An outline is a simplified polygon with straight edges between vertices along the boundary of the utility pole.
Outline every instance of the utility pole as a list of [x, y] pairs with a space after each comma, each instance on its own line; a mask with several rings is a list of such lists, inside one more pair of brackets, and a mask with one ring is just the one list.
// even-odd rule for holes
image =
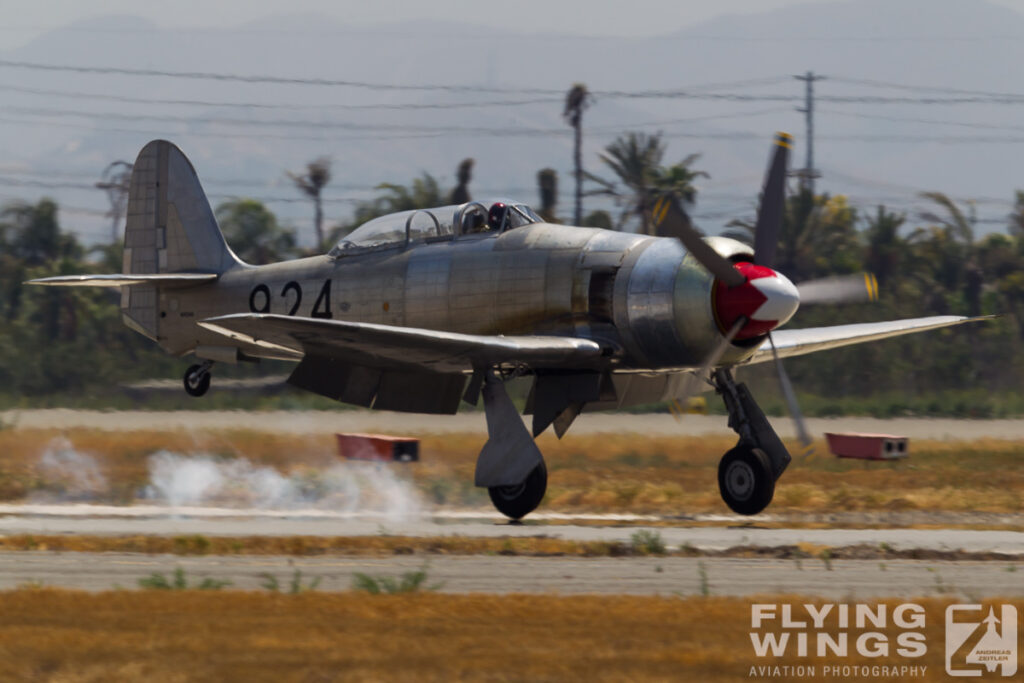
[[813, 196], [814, 192], [814, 180], [820, 176], [820, 172], [814, 167], [813, 149], [814, 145], [814, 85], [816, 81], [824, 80], [824, 76], [816, 75], [811, 70], [802, 75], [793, 76], [798, 80], [805, 82], [805, 104], [803, 108], [797, 108], [798, 112], [805, 114], [806, 134], [806, 159], [804, 168], [797, 171], [796, 175], [800, 178], [801, 187], [808, 190]]
[[582, 187], [584, 175], [582, 164], [582, 118], [583, 112], [590, 103], [591, 97], [585, 85], [577, 82], [567, 93], [563, 116], [574, 130], [574, 174], [576, 186], [575, 191], [574, 225], [580, 226], [582, 222]]

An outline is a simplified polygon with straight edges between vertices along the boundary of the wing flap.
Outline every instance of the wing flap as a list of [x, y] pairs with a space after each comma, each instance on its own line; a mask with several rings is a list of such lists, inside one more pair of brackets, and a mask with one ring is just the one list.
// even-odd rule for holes
[[374, 367], [417, 366], [443, 371], [467, 370], [477, 366], [509, 362], [521, 362], [537, 366], [554, 365], [569, 365], [600, 357], [603, 349], [594, 341], [576, 338], [535, 335], [475, 335], [387, 325], [269, 314], [234, 314], [200, 321], [201, 326], [236, 341], [269, 348], [298, 350], [306, 354], [347, 360]]
[[[814, 328], [783, 330], [772, 332], [772, 338], [780, 357], [789, 357], [803, 355], [819, 351], [836, 348], [969, 323], [993, 319], [997, 316], [964, 317], [960, 316], [933, 316], [929, 317], [870, 323], [863, 323]], [[746, 362], [750, 364], [772, 360], [771, 346], [763, 346]]]
[[158, 274], [103, 274], [55, 276], [30, 280], [25, 284], [48, 286], [77, 287], [115, 287], [145, 284], [154, 284], [176, 286], [196, 285], [216, 281], [219, 275], [211, 273], [160, 273]]

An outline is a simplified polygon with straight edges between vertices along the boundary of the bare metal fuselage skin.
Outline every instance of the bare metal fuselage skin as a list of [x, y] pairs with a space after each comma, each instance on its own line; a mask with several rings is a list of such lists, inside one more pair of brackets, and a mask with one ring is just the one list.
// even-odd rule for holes
[[[170, 354], [190, 353], [220, 361], [230, 351], [223, 338], [196, 325], [198, 321], [227, 314], [250, 312], [300, 316], [483, 335], [548, 334], [594, 339], [610, 350], [600, 364], [627, 371], [697, 366], [722, 337], [712, 306], [713, 279], [675, 239], [647, 237], [605, 230], [540, 223], [500, 233], [482, 233], [344, 251], [337, 256], [318, 256], [258, 267], [239, 266], [226, 271], [215, 283], [187, 288], [160, 288], [156, 339]], [[738, 242], [717, 238], [714, 247], [727, 256], [743, 254], [749, 249]], [[754, 350], [735, 347], [723, 361], [738, 361]], [[268, 351], [254, 346], [240, 350], [249, 356], [266, 356]]]

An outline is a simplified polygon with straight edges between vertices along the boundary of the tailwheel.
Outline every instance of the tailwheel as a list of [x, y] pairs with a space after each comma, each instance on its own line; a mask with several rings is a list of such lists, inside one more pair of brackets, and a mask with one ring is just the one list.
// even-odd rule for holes
[[184, 389], [190, 396], [197, 397], [201, 397], [208, 391], [211, 381], [210, 364], [203, 364], [191, 365], [186, 371], [183, 378]]
[[723, 499], [734, 512], [744, 515], [754, 515], [760, 512], [771, 502], [774, 492], [775, 478], [772, 472], [767, 455], [761, 449], [739, 444], [724, 455], [719, 463], [718, 478], [720, 490]]
[[542, 462], [534, 468], [522, 483], [514, 485], [490, 487], [488, 491], [493, 504], [501, 513], [512, 519], [517, 520], [523, 517], [538, 507], [546, 492], [547, 478], [546, 465]]

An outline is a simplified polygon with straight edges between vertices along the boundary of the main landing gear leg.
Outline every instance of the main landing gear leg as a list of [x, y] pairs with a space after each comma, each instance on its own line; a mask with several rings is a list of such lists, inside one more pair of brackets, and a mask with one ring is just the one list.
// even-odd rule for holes
[[211, 381], [211, 375], [210, 371], [213, 365], [213, 361], [206, 360], [201, 363], [190, 366], [186, 371], [183, 378], [184, 388], [189, 395], [195, 397], [201, 397], [208, 391]]
[[718, 477], [720, 492], [727, 505], [738, 514], [753, 515], [763, 511], [772, 500], [776, 481], [791, 461], [791, 457], [765, 416], [750, 394], [745, 385], [736, 383], [728, 369], [719, 369], [711, 377], [716, 390], [722, 397], [729, 414], [729, 425], [739, 436], [739, 443], [724, 455], [719, 464]]
[[489, 371], [485, 374], [482, 392], [485, 409], [489, 438], [478, 457], [475, 474], [475, 486], [487, 487], [492, 502], [499, 511], [513, 519], [519, 519], [534, 510], [540, 503], [546, 493], [547, 471], [541, 454], [504, 388], [502, 380]]

